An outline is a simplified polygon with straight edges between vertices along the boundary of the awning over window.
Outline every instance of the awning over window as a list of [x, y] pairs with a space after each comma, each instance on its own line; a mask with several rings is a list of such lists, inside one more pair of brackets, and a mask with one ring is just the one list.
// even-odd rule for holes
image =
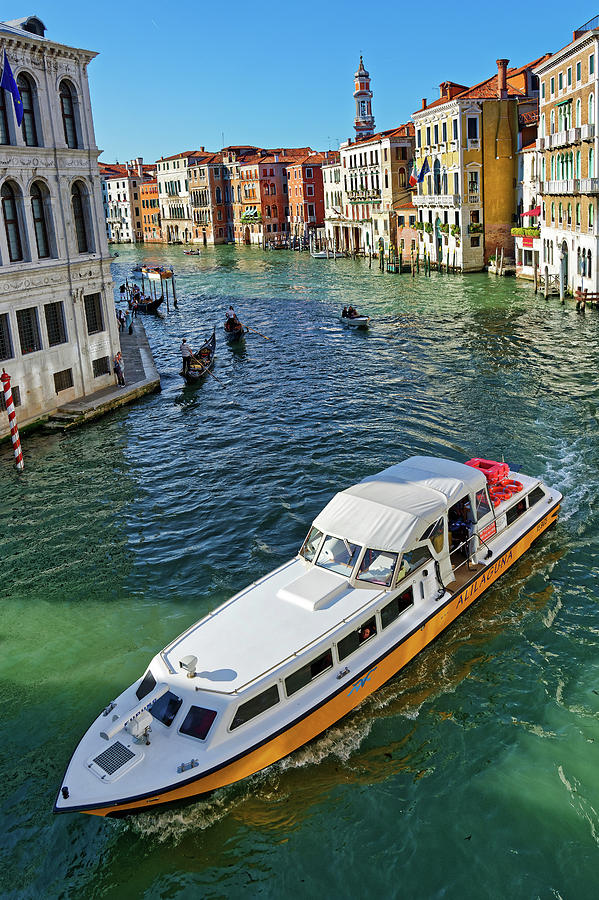
[[531, 216], [538, 217], [541, 213], [541, 208], [542, 207], [539, 206], [535, 207], [535, 208], [521, 214], [523, 217], [526, 216]]
[[566, 99], [558, 102], [556, 105], [557, 107], [572, 103], [572, 99], [570, 98], [571, 99]]

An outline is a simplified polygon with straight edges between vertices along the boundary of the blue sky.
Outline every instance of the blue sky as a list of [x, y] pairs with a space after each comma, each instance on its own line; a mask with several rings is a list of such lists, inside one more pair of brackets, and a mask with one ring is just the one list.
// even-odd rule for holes
[[2, 9], [5, 20], [36, 13], [45, 22], [49, 39], [99, 52], [89, 69], [97, 141], [105, 161], [123, 160], [142, 155], [146, 161], [202, 145], [215, 151], [225, 144], [249, 143], [264, 146], [311, 146], [316, 149], [334, 148], [353, 133], [353, 77], [361, 52], [372, 79], [376, 129], [389, 128], [408, 120], [424, 98], [437, 99], [440, 81], [449, 80], [471, 85], [494, 73], [498, 57], [510, 58], [510, 65], [521, 65], [549, 51], [555, 51], [571, 40], [572, 31], [599, 12], [577, 1], [567, 7], [550, 0], [543, 4], [518, 2], [454, 4], [432, 0], [428, 4], [326, 0], [290, 4], [264, 0], [257, 4], [238, 2], [173, 4], [148, 0], [142, 4], [108, 2], [85, 5], [78, 0], [37, 1], [29, 7], [16, 6], [11, 0]]

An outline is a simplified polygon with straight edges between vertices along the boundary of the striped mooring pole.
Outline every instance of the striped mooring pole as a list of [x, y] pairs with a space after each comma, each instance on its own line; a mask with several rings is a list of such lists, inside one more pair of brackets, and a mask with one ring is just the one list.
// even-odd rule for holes
[[8, 416], [11, 432], [11, 437], [16, 463], [17, 470], [21, 473], [24, 469], [24, 463], [23, 456], [17, 424], [10, 382], [10, 377], [3, 368], [0, 378], [3, 386], [6, 410]]

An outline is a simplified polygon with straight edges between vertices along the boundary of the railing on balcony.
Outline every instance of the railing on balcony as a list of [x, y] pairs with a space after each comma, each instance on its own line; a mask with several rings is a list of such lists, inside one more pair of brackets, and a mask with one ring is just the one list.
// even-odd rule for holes
[[468, 196], [468, 200], [469, 204], [478, 204], [481, 202], [480, 199], [480, 194], [478, 193], [471, 193], [469, 192]]
[[372, 188], [370, 189], [362, 188], [355, 190], [351, 190], [347, 191], [349, 200], [365, 200], [378, 199], [381, 197], [381, 193], [380, 189]]
[[581, 138], [580, 133], [580, 128], [575, 127], [568, 130], [567, 133], [567, 139], [569, 143], [579, 142]]
[[564, 130], [565, 131], [556, 132], [550, 135], [550, 146], [553, 148], [557, 147], [562, 146], [568, 143], [568, 132]]
[[460, 207], [461, 198], [459, 194], [426, 194], [421, 195], [414, 195], [411, 202], [416, 206], [439, 206], [443, 207], [447, 206], [456, 207]]
[[543, 181], [543, 194], [558, 195], [577, 194], [580, 189], [579, 185], [583, 183], [577, 179], [568, 179], [564, 180]]
[[588, 178], [586, 179], [581, 179], [579, 183], [580, 187], [580, 192], [584, 194], [595, 194], [599, 193], [599, 178]]
[[580, 131], [581, 141], [589, 141], [594, 140], [595, 132], [595, 124], [586, 124], [581, 126]]
[[544, 137], [538, 137], [536, 140], [536, 149], [541, 151], [544, 150], [546, 138]]

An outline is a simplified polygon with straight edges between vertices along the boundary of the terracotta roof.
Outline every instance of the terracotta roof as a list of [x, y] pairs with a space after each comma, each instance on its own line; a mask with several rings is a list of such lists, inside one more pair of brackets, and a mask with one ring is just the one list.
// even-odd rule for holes
[[536, 141], [534, 141], [521, 148], [521, 152], [526, 151], [528, 151], [536, 149]]
[[406, 202], [400, 203], [393, 208], [396, 210], [406, 210], [415, 211], [416, 209], [411, 200]]
[[156, 163], [164, 161], [168, 161], [186, 157], [200, 156], [202, 151], [196, 150], [191, 150], [189, 151], [185, 151], [175, 154], [171, 156], [163, 157], [156, 161]]
[[[492, 76], [471, 87], [465, 89], [460, 93], [455, 94], [451, 97], [443, 96], [429, 104], [423, 109], [416, 110], [414, 114], [445, 104], [457, 99], [498, 99], [498, 72]], [[508, 98], [516, 98], [528, 96], [523, 92], [510, 83], [510, 81], [527, 70], [531, 70], [551, 55], [546, 53], [544, 56], [517, 68], [509, 68], [506, 73], [507, 89]]]
[[413, 137], [415, 133], [415, 128], [414, 123], [410, 122], [379, 132], [371, 136], [362, 138], [358, 138], [347, 145], [348, 147], [363, 146], [367, 144], [379, 142], [382, 139], [394, 137]]

